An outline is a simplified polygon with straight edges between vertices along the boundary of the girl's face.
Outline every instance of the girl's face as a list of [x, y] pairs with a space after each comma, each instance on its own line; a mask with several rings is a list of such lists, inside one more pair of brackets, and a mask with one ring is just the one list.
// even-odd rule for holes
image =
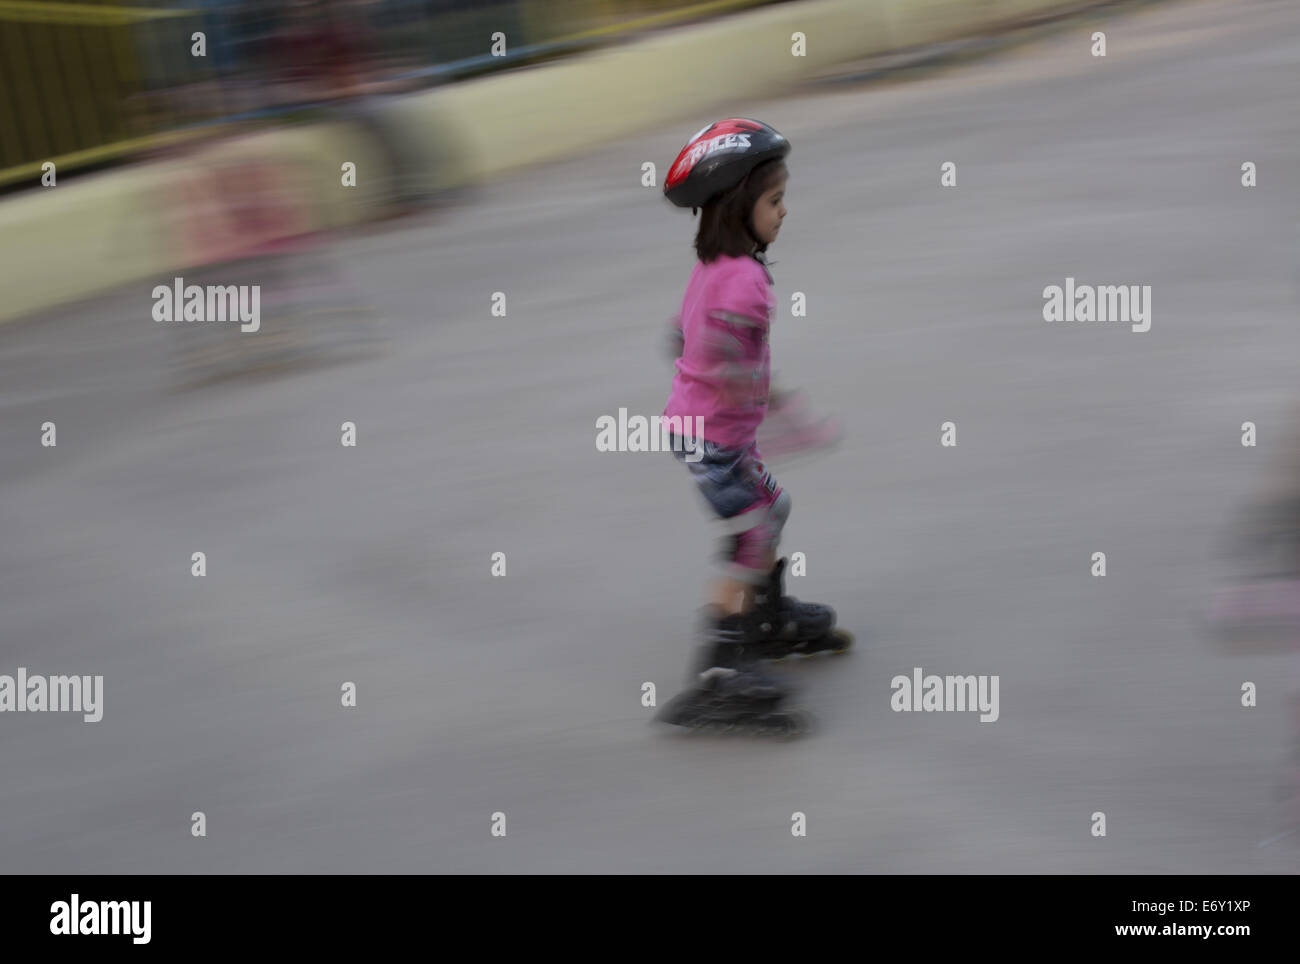
[[755, 205], [752, 216], [752, 221], [755, 233], [764, 244], [771, 245], [776, 240], [782, 222], [787, 212], [783, 202], [788, 176], [783, 176], [759, 198]]

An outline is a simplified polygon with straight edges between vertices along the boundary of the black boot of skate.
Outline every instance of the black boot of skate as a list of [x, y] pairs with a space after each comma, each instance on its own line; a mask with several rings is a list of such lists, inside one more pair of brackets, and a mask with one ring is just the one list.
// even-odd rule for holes
[[811, 729], [811, 718], [802, 711], [780, 705], [791, 692], [787, 686], [760, 670], [757, 664], [759, 657], [752, 645], [758, 640], [754, 633], [755, 621], [742, 614], [721, 616], [712, 611], [707, 618], [706, 641], [700, 648], [688, 688], [663, 707], [656, 717], [659, 721], [692, 729], [737, 730], [758, 735], [794, 736]]
[[854, 638], [844, 630], [835, 628], [836, 614], [831, 607], [820, 604], [802, 602], [796, 598], [784, 595], [783, 578], [787, 560], [783, 557], [775, 563], [766, 583], [755, 592], [753, 616], [757, 624], [758, 641], [751, 643], [751, 650], [757, 650], [760, 659], [780, 660], [792, 655], [810, 655], [822, 652], [842, 653], [851, 647]]

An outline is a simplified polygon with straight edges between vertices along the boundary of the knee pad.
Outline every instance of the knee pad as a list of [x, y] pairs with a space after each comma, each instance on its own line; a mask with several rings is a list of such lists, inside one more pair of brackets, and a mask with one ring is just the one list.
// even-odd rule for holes
[[780, 540], [783, 528], [791, 510], [792, 503], [788, 494], [782, 491], [763, 515], [762, 520], [753, 526], [730, 536], [724, 550], [732, 565], [757, 574], [766, 574], [767, 570], [763, 561], [768, 552], [774, 551]]
[[778, 539], [789, 516], [792, 506], [792, 500], [787, 491], [783, 489], [769, 511], [769, 524], [774, 530], [774, 534]]

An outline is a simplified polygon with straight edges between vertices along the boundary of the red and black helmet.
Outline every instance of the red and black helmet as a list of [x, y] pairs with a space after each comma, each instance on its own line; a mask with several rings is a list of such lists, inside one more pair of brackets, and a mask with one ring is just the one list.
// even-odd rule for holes
[[697, 132], [682, 149], [670, 169], [664, 187], [665, 197], [678, 207], [700, 208], [711, 198], [740, 183], [754, 167], [766, 160], [785, 157], [791, 150], [790, 142], [775, 129], [759, 121], [742, 118], [729, 118], [714, 123]]

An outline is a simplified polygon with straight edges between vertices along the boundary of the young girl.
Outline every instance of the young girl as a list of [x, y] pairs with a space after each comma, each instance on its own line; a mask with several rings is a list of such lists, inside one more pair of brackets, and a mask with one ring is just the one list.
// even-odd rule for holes
[[844, 652], [853, 638], [834, 627], [835, 613], [827, 606], [802, 603], [781, 593], [785, 559], [777, 561], [775, 551], [792, 502], [764, 465], [755, 438], [767, 410], [770, 372], [768, 334], [776, 306], [764, 252], [777, 238], [786, 212], [784, 202], [789, 142], [768, 124], [733, 117], [706, 127], [690, 139], [669, 170], [664, 193], [675, 205], [701, 210], [695, 248], [699, 259], [688, 282], [680, 316], [683, 343], [664, 416], [699, 428], [699, 438], [673, 440], [674, 455], [684, 462], [713, 512], [723, 521], [723, 573], [713, 586], [706, 622], [706, 642], [698, 665], [698, 686], [669, 703], [659, 718], [684, 726], [745, 723], [789, 733], [803, 725], [800, 715], [774, 709], [788, 691], [757, 669], [757, 660], [822, 651]]

